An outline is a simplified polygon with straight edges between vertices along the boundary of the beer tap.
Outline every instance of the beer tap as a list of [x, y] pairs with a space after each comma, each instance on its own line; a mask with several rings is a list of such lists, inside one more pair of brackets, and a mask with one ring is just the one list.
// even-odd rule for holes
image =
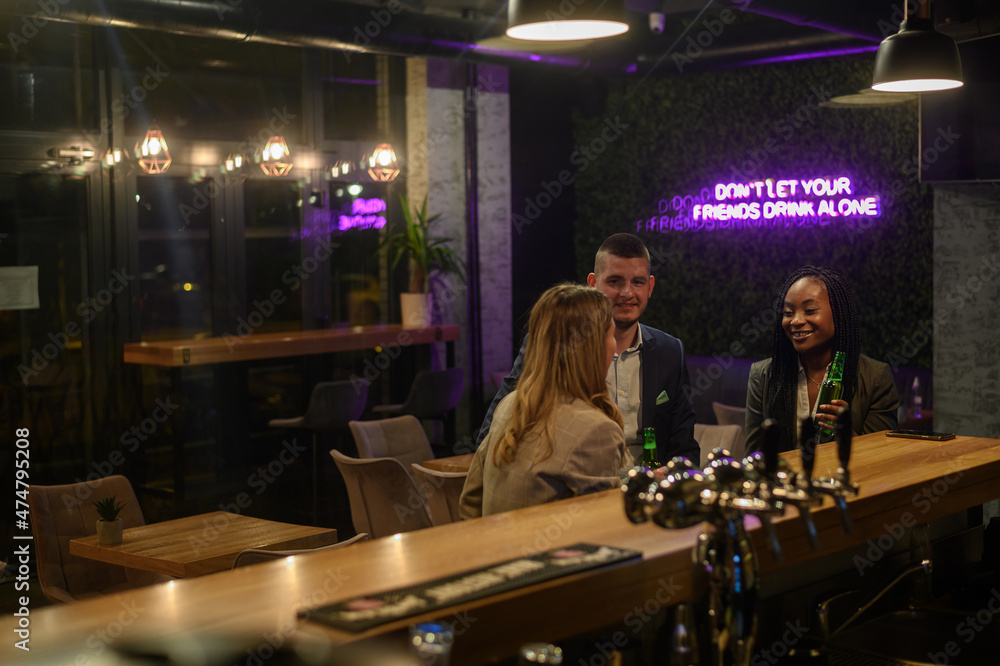
[[846, 495], [857, 495], [859, 490], [858, 486], [850, 481], [849, 463], [852, 443], [851, 419], [849, 409], [841, 408], [837, 415], [835, 429], [839, 465], [834, 478], [822, 478], [812, 480], [812, 488], [814, 492], [831, 496], [840, 515], [845, 533], [852, 533], [853, 527], [846, 502]]
[[816, 436], [815, 427], [810, 420], [808, 425], [803, 421], [802, 443], [804, 458], [807, 447], [810, 452], [809, 472], [801, 483], [799, 476], [786, 460], [777, 457], [778, 441], [779, 434], [777, 424], [771, 418], [763, 423], [764, 432], [763, 447], [766, 458], [770, 450], [772, 459], [776, 460], [776, 470], [761, 490], [762, 498], [780, 510], [786, 505], [794, 505], [797, 509], [811, 547], [816, 551], [820, 547], [815, 524], [811, 516], [811, 507], [821, 505], [822, 499], [810, 492], [812, 463]]
[[834, 479], [812, 479], [818, 430], [811, 419], [804, 422], [801, 433], [802, 474], [796, 473], [786, 459], [779, 457], [779, 427], [773, 419], [763, 421], [763, 449], [738, 462], [726, 449], [716, 449], [708, 455], [707, 465], [701, 470], [685, 458], [674, 458], [655, 474], [645, 466], [632, 469], [623, 487], [626, 517], [636, 524], [650, 520], [662, 528], [678, 529], [705, 524], [694, 549], [694, 578], [702, 592], [694, 601], [700, 617], [705, 618], [702, 637], [707, 663], [749, 666], [757, 620], [758, 563], [743, 522], [746, 515], [759, 517], [775, 559], [782, 559], [781, 549], [771, 518], [784, 513], [786, 505], [796, 505], [813, 548], [819, 548], [816, 528], [811, 516], [811, 508], [822, 503], [823, 494], [833, 495], [845, 519], [845, 529], [850, 529], [844, 496], [858, 491], [850, 481], [847, 469], [850, 451], [850, 422], [845, 410], [838, 415], [838, 453], [841, 466]]

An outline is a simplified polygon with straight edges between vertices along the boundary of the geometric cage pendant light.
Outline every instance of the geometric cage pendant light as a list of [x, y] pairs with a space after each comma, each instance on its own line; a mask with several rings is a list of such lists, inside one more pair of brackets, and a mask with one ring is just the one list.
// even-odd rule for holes
[[507, 36], [516, 39], [543, 41], [561, 41], [602, 38], [623, 34], [629, 29], [624, 0], [556, 0], [509, 0]]
[[[926, 92], [953, 89], [963, 85], [961, 59], [956, 43], [950, 36], [937, 32], [929, 16], [907, 19], [905, 15], [907, 3], [904, 2], [904, 17], [898, 33], [884, 39], [877, 51], [874, 68], [872, 88], [877, 91], [896, 92]], [[929, 2], [923, 2], [920, 8], [921, 12], [929, 14]]]
[[149, 128], [142, 142], [136, 145], [135, 154], [140, 167], [145, 173], [153, 175], [165, 172], [170, 166], [172, 161], [169, 149], [162, 132], [154, 122]]
[[259, 165], [265, 174], [272, 177], [283, 176], [289, 173], [293, 165], [290, 156], [290, 152], [283, 136], [276, 135], [269, 138], [259, 157]]
[[378, 182], [390, 182], [394, 180], [400, 172], [399, 164], [395, 153], [390, 144], [386, 143], [381, 143], [367, 156], [368, 172], [372, 179]]

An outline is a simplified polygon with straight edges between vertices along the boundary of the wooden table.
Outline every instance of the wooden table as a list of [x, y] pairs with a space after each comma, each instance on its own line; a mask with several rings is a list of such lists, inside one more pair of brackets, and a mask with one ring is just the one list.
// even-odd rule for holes
[[253, 548], [280, 550], [315, 548], [338, 542], [336, 529], [280, 523], [222, 511], [208, 513], [126, 529], [121, 544], [103, 545], [98, 543], [96, 535], [71, 540], [68, 546], [71, 554], [111, 564], [184, 578], [190, 578], [231, 568], [239, 552]]
[[[249, 645], [258, 645], [262, 635], [300, 636], [342, 643], [402, 630], [414, 621], [441, 618], [458, 623], [462, 631], [455, 643], [453, 662], [472, 666], [513, 655], [518, 644], [532, 640], [556, 641], [687, 600], [692, 596], [691, 551], [700, 529], [664, 530], [651, 523], [633, 525], [624, 517], [622, 493], [614, 490], [361, 543], [345, 548], [190, 580], [171, 588], [161, 585], [99, 599], [31, 611], [32, 651], [60, 648], [91, 656], [95, 648], [86, 641], [115, 621], [126, 602], [145, 609], [126, 626], [117, 642], [141, 636], [166, 638], [183, 635], [240, 634]], [[943, 442], [892, 439], [879, 432], [857, 438], [851, 472], [862, 493], [848, 501], [854, 525], [853, 534], [844, 534], [838, 513], [829, 499], [813, 513], [823, 549], [813, 552], [794, 510], [774, 523], [784, 551], [784, 561], [775, 563], [754, 529], [761, 570], [766, 576], [787, 567], [861, 545], [886, 533], [884, 525], [905, 521], [907, 515], [921, 523], [951, 515], [1000, 496], [1000, 439], [961, 437]], [[358, 634], [332, 630], [313, 622], [297, 622], [296, 611], [415, 584], [580, 541], [641, 550], [642, 559], [584, 572], [383, 625]], [[815, 474], [828, 475], [836, 469], [834, 445], [819, 445]], [[11, 636], [17, 617], [0, 618], [0, 634]], [[0, 660], [17, 653], [9, 640], [0, 645]], [[914, 502], [927, 491], [937, 501]], [[797, 453], [784, 454], [797, 466]]]
[[460, 337], [460, 326], [446, 325], [405, 329], [400, 325], [376, 325], [275, 333], [253, 333], [245, 337], [233, 335], [200, 339], [131, 343], [124, 344], [124, 359], [126, 363], [153, 365], [175, 368], [196, 365], [236, 362], [360, 350], [393, 345], [402, 347], [440, 342], [448, 343], [448, 366], [453, 365], [453, 343]]
[[[272, 333], [252, 333], [246, 336], [232, 335], [199, 339], [130, 343], [124, 344], [124, 363], [159, 366], [170, 368], [170, 392], [178, 404], [184, 405], [182, 369], [191, 366], [231, 363], [382, 348], [398, 348], [442, 342], [446, 344], [446, 366], [454, 366], [454, 342], [460, 338], [461, 330], [458, 325], [442, 325], [419, 328], [407, 328], [394, 324]], [[175, 511], [178, 516], [184, 514], [186, 464], [183, 437], [183, 409], [177, 419], [182, 422], [175, 430], [171, 441], [174, 502]], [[238, 436], [245, 424], [241, 415], [234, 414], [222, 403], [220, 419], [229, 425], [220, 428], [223, 437], [230, 436], [241, 442], [247, 438]], [[454, 413], [445, 422], [446, 433], [454, 437]]]
[[470, 453], [447, 457], [438, 458], [421, 462], [422, 466], [437, 472], [447, 472], [452, 473], [457, 472], [464, 473], [468, 473], [474, 454]]

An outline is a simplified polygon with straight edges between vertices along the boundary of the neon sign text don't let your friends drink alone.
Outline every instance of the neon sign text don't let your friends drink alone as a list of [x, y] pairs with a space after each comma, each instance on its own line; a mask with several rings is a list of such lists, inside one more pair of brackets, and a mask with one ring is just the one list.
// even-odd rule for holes
[[704, 187], [698, 195], [678, 196], [659, 200], [659, 214], [636, 222], [636, 231], [643, 232], [711, 231], [733, 229], [813, 227], [830, 225], [840, 219], [872, 218], [881, 215], [878, 195], [860, 194], [848, 176], [792, 179], [767, 179], [741, 183], [718, 183], [711, 189]]

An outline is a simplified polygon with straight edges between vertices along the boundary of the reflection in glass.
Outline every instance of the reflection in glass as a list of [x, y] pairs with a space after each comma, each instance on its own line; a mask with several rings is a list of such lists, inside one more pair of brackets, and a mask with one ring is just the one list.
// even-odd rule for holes
[[154, 177], [136, 177], [136, 199], [139, 247], [140, 315], [142, 340], [189, 339], [210, 336], [212, 331], [211, 305], [212, 285], [210, 225], [213, 200], [206, 195], [206, 183], [189, 184], [183, 178]]
[[262, 320], [255, 319], [254, 333], [294, 330], [301, 330], [303, 317], [302, 296], [304, 282], [313, 276], [304, 269], [300, 237], [302, 196], [300, 186], [294, 181], [248, 180], [245, 184], [247, 293], [248, 312], [264, 310]]

